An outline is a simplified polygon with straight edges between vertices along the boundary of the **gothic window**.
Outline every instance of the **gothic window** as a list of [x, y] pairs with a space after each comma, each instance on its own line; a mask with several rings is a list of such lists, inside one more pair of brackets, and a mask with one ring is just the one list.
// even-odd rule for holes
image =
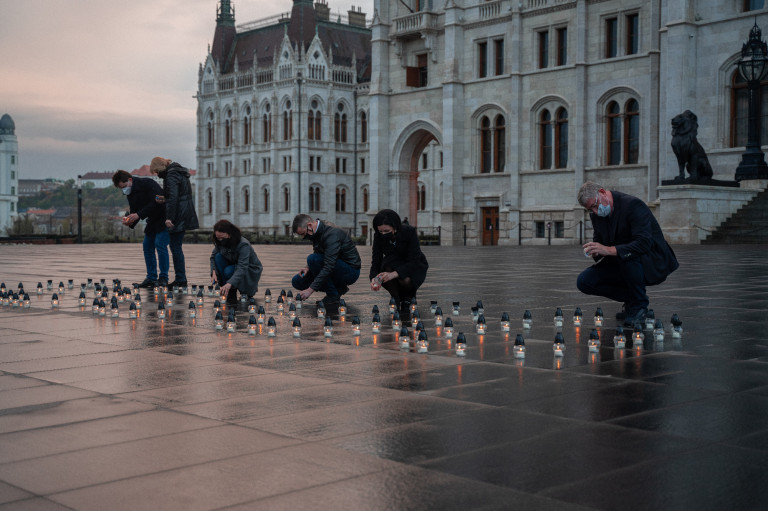
[[367, 187], [363, 187], [362, 193], [363, 211], [364, 212], [368, 211], [369, 207], [369, 192]]
[[494, 138], [493, 136], [494, 144], [494, 172], [503, 172], [505, 165], [505, 118], [501, 115], [497, 115], [495, 121]]
[[231, 211], [231, 197], [229, 189], [228, 189], [226, 190], [225, 191], [225, 213], [230, 213]]
[[[740, 74], [737, 69], [733, 75], [731, 82], [730, 134], [730, 147], [745, 147], [747, 143], [748, 133], [747, 134], [748, 122], [749, 94], [746, 82]], [[768, 145], [768, 79], [761, 82], [759, 98], [761, 98], [760, 141], [760, 145]]]
[[[243, 144], [246, 145], [250, 144], [251, 140], [251, 136], [250, 129], [251, 129], [250, 122], [250, 116], [246, 115], [243, 120]], [[247, 111], [250, 112], [250, 109]]]
[[225, 126], [225, 147], [230, 147], [232, 142], [232, 126], [231, 111], [228, 110], [226, 115]]
[[423, 183], [419, 183], [417, 189], [417, 208], [420, 212], [426, 210], [426, 188]]
[[568, 164], [568, 113], [565, 108], [561, 108], [556, 111], [555, 128], [555, 155], [555, 168], [566, 168]]
[[266, 186], [263, 190], [263, 211], [268, 213], [269, 209], [269, 190]]
[[620, 164], [621, 152], [621, 115], [620, 108], [617, 102], [613, 101], [608, 104], [606, 111], [606, 132], [607, 142], [606, 146], [607, 150], [606, 161], [608, 165], [616, 165]]
[[245, 213], [249, 213], [250, 196], [248, 188], [244, 188], [243, 191], [243, 210]]
[[624, 149], [624, 159], [625, 163], [632, 164], [638, 163], [639, 151], [639, 103], [634, 99], [629, 99], [625, 106], [624, 129], [623, 139]]
[[207, 148], [209, 149], [213, 148], [214, 142], [214, 116], [212, 112], [209, 115], [209, 119], [207, 125]]
[[550, 169], [552, 165], [553, 135], [553, 129], [551, 113], [546, 109], [541, 112], [539, 119], [539, 151], [540, 155], [539, 160], [540, 164], [539, 169]]
[[283, 211], [290, 211], [290, 188], [287, 186], [283, 188]]
[[360, 117], [361, 140], [361, 143], [366, 143], [368, 140], [368, 130], [367, 117], [365, 112], [361, 112]]
[[346, 212], [346, 189], [342, 187], [336, 187], [336, 212]]
[[320, 196], [320, 187], [316, 185], [310, 186], [309, 193], [309, 207], [310, 211], [320, 211], [321, 207]]
[[487, 116], [483, 116], [480, 125], [480, 169], [482, 173], [486, 173], [490, 172], [492, 164], [492, 144], [490, 120]]
[[212, 191], [208, 189], [207, 194], [207, 213], [211, 215], [213, 207], [212, 209], [213, 200]]

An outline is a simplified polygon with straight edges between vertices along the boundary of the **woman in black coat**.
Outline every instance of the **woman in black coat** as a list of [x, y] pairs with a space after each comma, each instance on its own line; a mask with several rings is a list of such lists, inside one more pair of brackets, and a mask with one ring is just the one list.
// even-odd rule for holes
[[257, 291], [259, 282], [263, 267], [250, 243], [243, 237], [239, 228], [227, 220], [221, 219], [214, 225], [212, 239], [214, 247], [210, 257], [211, 277], [216, 280], [221, 287], [221, 296], [226, 297], [227, 305], [237, 305], [237, 291], [251, 298]]
[[402, 224], [400, 217], [395, 211], [388, 209], [383, 209], [373, 218], [374, 237], [372, 249], [372, 262], [369, 274], [372, 290], [377, 291], [383, 286], [399, 304], [401, 312], [409, 312], [411, 301], [416, 295], [417, 290], [424, 282], [428, 267], [427, 259], [421, 250], [417, 232], [411, 225]]

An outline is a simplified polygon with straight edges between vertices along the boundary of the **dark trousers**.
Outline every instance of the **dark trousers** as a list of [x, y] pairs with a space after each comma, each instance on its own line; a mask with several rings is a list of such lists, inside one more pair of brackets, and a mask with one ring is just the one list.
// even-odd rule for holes
[[627, 261], [621, 261], [616, 257], [606, 257], [598, 263], [582, 271], [577, 280], [577, 288], [585, 294], [605, 297], [626, 304], [628, 312], [642, 308], [648, 308], [649, 300], [647, 295], [643, 268], [641, 260], [637, 258]]
[[[410, 301], [416, 296], [416, 288], [413, 287], [412, 282], [410, 278], [397, 278], [381, 284], [398, 303], [405, 301]], [[395, 271], [389, 266], [385, 266], [382, 271], [389, 272]]]
[[[328, 278], [319, 290], [331, 296], [339, 296], [339, 288], [347, 287], [358, 280], [360, 273], [360, 268], [354, 268], [343, 261], [337, 259], [336, 263]], [[310, 271], [302, 277], [299, 273], [292, 278], [292, 286], [298, 290], [304, 290], [310, 287], [315, 278], [322, 269], [324, 258], [324, 254], [314, 253], [307, 256], [307, 265]]]
[[214, 262], [216, 269], [217, 280], [219, 284], [223, 286], [232, 276], [236, 269], [236, 265], [229, 262], [221, 253], [217, 253], [214, 258]]
[[185, 260], [182, 248], [183, 239], [186, 232], [182, 231], [180, 232], [174, 232], [169, 234], [169, 243], [174, 266], [175, 278], [176, 282], [185, 282], [187, 281], [185, 269]]

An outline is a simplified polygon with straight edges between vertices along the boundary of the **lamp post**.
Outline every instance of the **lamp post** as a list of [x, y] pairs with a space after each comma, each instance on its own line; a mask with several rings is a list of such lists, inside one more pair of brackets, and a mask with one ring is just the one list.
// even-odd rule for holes
[[83, 244], [82, 233], [82, 176], [78, 174], [77, 179], [77, 200], [78, 222], [78, 227], [77, 244]]
[[761, 31], [756, 22], [750, 32], [748, 41], [742, 46], [741, 57], [738, 63], [739, 72], [746, 81], [748, 86], [748, 137], [746, 147], [735, 175], [735, 180], [740, 181], [750, 179], [768, 179], [768, 168], [760, 144], [761, 92], [760, 83], [765, 73], [768, 62], [768, 45], [761, 38]]

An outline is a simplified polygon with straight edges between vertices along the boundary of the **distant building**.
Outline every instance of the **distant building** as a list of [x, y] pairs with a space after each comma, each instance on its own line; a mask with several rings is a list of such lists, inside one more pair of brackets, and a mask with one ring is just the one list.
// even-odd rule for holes
[[18, 194], [18, 144], [15, 132], [15, 124], [11, 116], [6, 113], [0, 119], [0, 235], [4, 235], [11, 226], [17, 214]]
[[369, 191], [366, 177], [370, 171], [368, 155], [368, 84], [371, 74], [371, 31], [366, 26], [365, 14], [357, 10], [350, 10], [346, 16], [331, 15], [328, 5], [322, 1], [294, 0], [291, 13], [235, 26], [234, 10], [229, 0], [220, 0], [212, 45], [199, 71], [197, 123], [197, 210], [201, 226], [209, 228], [219, 219], [225, 218], [246, 229], [287, 234], [294, 216], [301, 212], [324, 218], [359, 234], [365, 230], [368, 220], [362, 213], [367, 209]]
[[64, 185], [64, 181], [48, 178], [46, 179], [19, 179], [18, 192], [19, 197], [33, 197], [45, 192], [51, 192]]
[[112, 178], [113, 172], [89, 172], [82, 175], [81, 180], [82, 184], [91, 183], [97, 188], [101, 189], [113, 186]]

